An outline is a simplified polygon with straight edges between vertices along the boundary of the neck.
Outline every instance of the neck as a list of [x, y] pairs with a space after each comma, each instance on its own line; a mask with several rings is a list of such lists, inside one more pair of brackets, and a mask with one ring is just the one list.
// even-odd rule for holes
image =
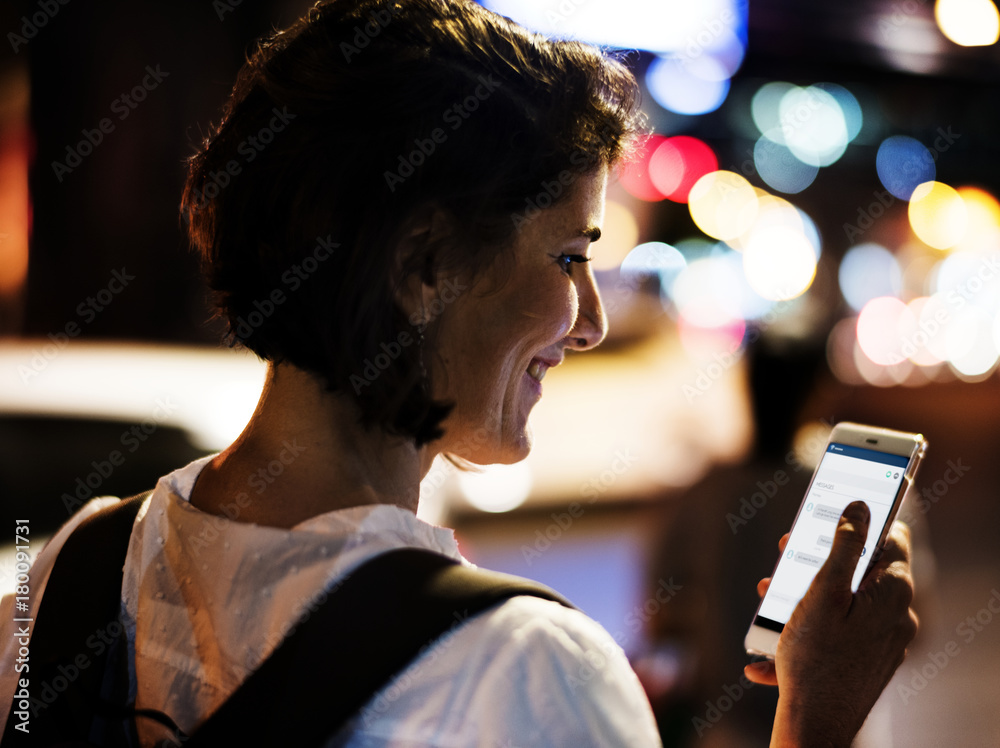
[[417, 449], [411, 439], [389, 436], [378, 428], [366, 429], [358, 423], [358, 407], [345, 395], [327, 392], [317, 377], [287, 364], [270, 365], [261, 398], [248, 426], [234, 443], [206, 466], [192, 491], [191, 504], [215, 514], [242, 491], [249, 499], [238, 520], [288, 528], [315, 516], [338, 509], [361, 505], [392, 504], [417, 512], [420, 482], [430, 467], [436, 452], [429, 444]]

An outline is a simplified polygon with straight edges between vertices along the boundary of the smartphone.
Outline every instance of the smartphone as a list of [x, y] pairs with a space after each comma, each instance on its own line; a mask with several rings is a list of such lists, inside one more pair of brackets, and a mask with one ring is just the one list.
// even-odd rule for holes
[[926, 451], [927, 442], [921, 434], [903, 432], [842, 421], [833, 428], [823, 456], [812, 477], [810, 484], [791, 529], [789, 540], [773, 571], [769, 588], [759, 605], [745, 640], [746, 653], [756, 659], [774, 659], [779, 636], [797, 604], [805, 594], [815, 575], [829, 554], [840, 516], [847, 505], [856, 500], [863, 500], [868, 506], [871, 516], [867, 542], [852, 581], [852, 591], [856, 592], [862, 579], [878, 556], [908, 488]]

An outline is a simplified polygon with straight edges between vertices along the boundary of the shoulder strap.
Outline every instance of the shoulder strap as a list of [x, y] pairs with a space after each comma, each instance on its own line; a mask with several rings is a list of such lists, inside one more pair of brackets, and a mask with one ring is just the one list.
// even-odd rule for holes
[[[536, 582], [497, 572], [469, 568], [432, 551], [408, 548], [386, 552], [359, 567], [336, 587], [290, 631], [278, 648], [190, 738], [178, 735], [188, 748], [226, 744], [271, 744], [320, 745], [351, 718], [375, 693], [433, 642], [474, 615], [515, 595], [530, 595], [573, 606], [555, 592]], [[89, 739], [95, 715], [108, 712], [100, 697], [110, 648], [96, 649], [94, 635], [111, 630], [119, 620], [122, 573], [132, 528], [140, 507], [151, 491], [110, 506], [87, 519], [71, 534], [57, 556], [38, 610], [31, 637], [32, 683], [53, 683], [58, 675], [68, 684], [46, 708], [32, 718], [30, 737], [13, 728], [13, 709], [4, 734], [4, 745], [42, 745]], [[86, 668], [73, 665], [79, 654], [87, 658]], [[77, 668], [71, 681], [59, 668]], [[119, 721], [128, 714], [124, 709], [108, 718]]]
[[100, 711], [99, 702], [110, 647], [102, 639], [116, 639], [121, 632], [119, 620], [122, 574], [132, 528], [139, 509], [151, 490], [106, 508], [85, 519], [67, 539], [56, 558], [33, 622], [30, 643], [32, 700], [44, 707], [30, 721], [30, 736], [13, 728], [14, 717], [12, 708], [4, 734], [4, 745], [44, 745], [72, 739], [87, 741], [95, 712]]
[[531, 595], [573, 606], [558, 594], [536, 582], [501, 573], [468, 568], [440, 554], [418, 549], [402, 549], [382, 554], [355, 570], [317, 610], [308, 615], [248, 680], [186, 741], [189, 748], [205, 745], [252, 743], [262, 745], [294, 744], [298, 746], [321, 745], [395, 675], [436, 640], [477, 613], [515, 595]]

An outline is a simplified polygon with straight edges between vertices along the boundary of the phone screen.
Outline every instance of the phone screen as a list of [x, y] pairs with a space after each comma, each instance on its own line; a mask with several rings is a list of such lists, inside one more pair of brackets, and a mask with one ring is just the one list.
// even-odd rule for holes
[[797, 604], [804, 595], [818, 570], [829, 555], [838, 521], [846, 506], [856, 500], [863, 500], [869, 507], [871, 517], [866, 545], [852, 581], [852, 592], [857, 590], [882, 531], [891, 511], [909, 461], [907, 457], [831, 442], [822, 459], [757, 615], [755, 624], [780, 632]]

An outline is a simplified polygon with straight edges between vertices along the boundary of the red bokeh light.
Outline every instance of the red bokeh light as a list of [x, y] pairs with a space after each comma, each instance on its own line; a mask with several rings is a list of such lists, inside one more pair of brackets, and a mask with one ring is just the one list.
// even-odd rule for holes
[[688, 136], [675, 136], [661, 140], [648, 159], [648, 175], [654, 189], [668, 199], [675, 202], [686, 203], [692, 186], [703, 176], [718, 169], [718, 160], [711, 148], [701, 140]]
[[663, 136], [652, 135], [643, 145], [631, 160], [621, 167], [619, 175], [620, 184], [630, 194], [639, 199], [652, 202], [661, 201], [667, 197], [653, 185], [650, 174], [650, 162], [654, 152], [668, 139]]

